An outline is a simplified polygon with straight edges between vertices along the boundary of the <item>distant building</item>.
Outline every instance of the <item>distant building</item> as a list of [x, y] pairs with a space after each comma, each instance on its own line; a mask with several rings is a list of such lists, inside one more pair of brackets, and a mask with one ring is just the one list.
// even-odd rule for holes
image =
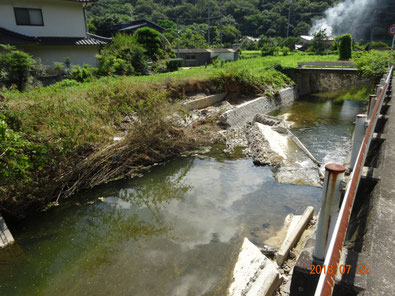
[[175, 49], [174, 51], [178, 57], [184, 59], [184, 66], [188, 67], [195, 66], [200, 66], [204, 65], [209, 64], [215, 59], [221, 59], [227, 61], [236, 61], [238, 58], [238, 49], [231, 49], [219, 48], [217, 49], [178, 49], [180, 50]]
[[35, 58], [40, 58], [43, 63], [47, 65], [51, 65], [55, 62], [64, 62], [66, 57], [69, 57], [71, 64], [78, 65], [89, 64], [95, 66], [98, 64], [96, 56], [101, 46], [111, 42], [111, 39], [95, 35], [89, 34], [87, 31], [85, 11], [86, 6], [97, 2], [97, 0], [26, 0], [10, 1], [0, 0], [0, 44], [7, 44], [16, 46], [17, 48], [30, 54]]
[[[301, 44], [297, 45], [295, 45], [295, 49], [305, 50], [307, 49], [309, 44], [311, 44], [311, 43], [314, 38], [314, 36], [306, 35], [302, 35], [300, 36]], [[332, 37], [328, 37], [326, 41], [326, 44], [329, 46], [333, 44], [334, 38]]]
[[115, 34], [119, 32], [121, 33], [134, 34], [134, 32], [141, 28], [146, 27], [153, 29], [161, 33], [162, 33], [166, 30], [165, 29], [158, 25], [152, 22], [145, 19], [140, 19], [138, 20], [125, 22], [114, 26], [112, 27], [113, 34]]

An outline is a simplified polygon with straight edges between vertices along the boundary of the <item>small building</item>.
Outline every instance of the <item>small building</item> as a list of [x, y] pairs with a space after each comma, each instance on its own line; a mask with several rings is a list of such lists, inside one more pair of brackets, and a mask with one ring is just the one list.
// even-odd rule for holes
[[[301, 44], [295, 46], [295, 49], [306, 50], [308, 47], [312, 42], [314, 38], [314, 36], [306, 35], [302, 35], [300, 36]], [[332, 37], [328, 37], [325, 41], [325, 42], [328, 47], [331, 46], [334, 40], [334, 38]]]
[[110, 39], [88, 33], [86, 24], [85, 9], [87, 5], [91, 5], [98, 0], [17, 0], [13, 1], [7, 0], [0, 0], [0, 44], [7, 44], [16, 46], [17, 48], [30, 54], [37, 59], [41, 59], [42, 63], [47, 65], [51, 65], [55, 62], [65, 62], [65, 58], [70, 58], [71, 65], [79, 65], [88, 64], [94, 66], [98, 64], [96, 56], [102, 46], [112, 41]]
[[238, 60], [238, 55], [239, 51], [238, 49], [222, 48], [218, 48], [216, 49], [207, 49], [209, 50], [211, 59], [221, 59], [227, 61], [234, 61]]
[[153, 29], [159, 32], [160, 33], [164, 33], [165, 29], [153, 22], [149, 21], [145, 19], [140, 19], [138, 20], [125, 22], [114, 26], [112, 27], [113, 34], [115, 34], [119, 32], [121, 33], [134, 34], [137, 30], [141, 28], [146, 27]]
[[178, 58], [182, 58], [184, 61], [183, 65], [186, 67], [200, 66], [209, 64], [211, 61], [210, 56], [210, 52], [209, 52], [205, 49], [175, 49], [174, 51], [176, 55]]
[[184, 66], [189, 67], [206, 65], [211, 63], [215, 59], [221, 59], [227, 61], [236, 61], [238, 58], [238, 49], [229, 49], [219, 48], [217, 49], [175, 49], [174, 51], [178, 58], [182, 58], [184, 61]]

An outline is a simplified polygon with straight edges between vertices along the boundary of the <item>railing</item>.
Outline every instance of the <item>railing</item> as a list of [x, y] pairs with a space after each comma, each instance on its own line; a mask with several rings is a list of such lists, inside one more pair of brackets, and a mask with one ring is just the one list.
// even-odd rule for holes
[[335, 61], [333, 62], [304, 62], [298, 63], [298, 68], [301, 68], [306, 67], [306, 69], [311, 68], [315, 68], [324, 69], [328, 68], [345, 69], [351, 69], [356, 68], [356, 66], [353, 62], [347, 61]]
[[332, 234], [325, 257], [324, 265], [332, 267], [334, 272], [330, 273], [322, 273], [319, 279], [314, 296], [328, 296], [332, 295], [335, 282], [336, 272], [338, 268], [340, 258], [350, 217], [356, 194], [359, 184], [369, 148], [381, 109], [390, 81], [394, 67], [392, 66], [384, 79], [378, 87], [379, 95], [371, 115], [368, 126], [356, 159], [350, 179], [351, 181], [348, 183], [345, 195]]

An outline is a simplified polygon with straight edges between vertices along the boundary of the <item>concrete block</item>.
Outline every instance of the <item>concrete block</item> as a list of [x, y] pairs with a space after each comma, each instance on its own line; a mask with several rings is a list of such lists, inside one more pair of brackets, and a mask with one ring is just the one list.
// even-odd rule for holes
[[1, 215], [0, 217], [0, 248], [2, 248], [10, 244], [14, 243], [14, 239], [5, 222]]
[[232, 127], [241, 127], [248, 122], [253, 121], [255, 115], [260, 113], [265, 114], [270, 112], [274, 110], [279, 107], [276, 103], [274, 99], [270, 99], [265, 97], [259, 97], [259, 98], [252, 100], [237, 106], [233, 109], [226, 112], [221, 115], [221, 122]]
[[206, 97], [193, 100], [185, 102], [184, 104], [187, 108], [189, 110], [200, 109], [205, 108], [221, 101], [226, 97], [226, 93], [221, 93], [219, 94], [211, 95]]
[[282, 279], [277, 269], [277, 265], [262, 254], [258, 248], [246, 238], [245, 238], [239, 254], [238, 259], [233, 272], [233, 281], [228, 291], [230, 296], [256, 296], [273, 295], [273, 292], [280, 286]]
[[283, 243], [281, 247], [276, 256], [276, 261], [279, 266], [285, 261], [288, 255], [291, 248], [295, 246], [305, 229], [308, 223], [313, 217], [314, 212], [314, 208], [310, 206], [306, 208], [306, 209], [302, 216], [295, 227], [294, 227], [292, 232], [288, 235], [286, 239]]
[[244, 103], [237, 106], [233, 109], [226, 112], [221, 115], [221, 122], [232, 127], [240, 127], [248, 122], [252, 122], [257, 114], [266, 114], [273, 111], [282, 106], [290, 105], [297, 97], [297, 92], [296, 88], [286, 88], [279, 91], [278, 95], [278, 99], [273, 99], [265, 97], [260, 97], [250, 101]]

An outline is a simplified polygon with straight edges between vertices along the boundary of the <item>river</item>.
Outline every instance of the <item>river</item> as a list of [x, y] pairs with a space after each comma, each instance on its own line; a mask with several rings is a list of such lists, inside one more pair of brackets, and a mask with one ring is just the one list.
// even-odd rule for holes
[[[280, 229], [287, 214], [301, 214], [309, 204], [319, 209], [321, 188], [276, 183], [272, 167], [255, 167], [249, 158], [229, 160], [212, 155], [203, 159], [196, 157], [179, 158], [157, 166], [138, 179], [117, 182], [98, 187], [86, 193], [80, 194], [56, 207], [10, 227], [18, 244], [0, 252], [0, 295], [132, 295], [136, 296], [171, 295], [224, 295], [231, 280], [231, 274], [242, 239], [246, 237], [260, 244]], [[280, 109], [276, 114], [288, 114], [288, 120], [295, 122], [293, 131], [320, 162], [343, 162], [349, 152], [354, 119], [363, 107], [362, 101], [348, 100], [335, 104], [333, 100], [321, 97], [303, 98], [287, 108]]]

